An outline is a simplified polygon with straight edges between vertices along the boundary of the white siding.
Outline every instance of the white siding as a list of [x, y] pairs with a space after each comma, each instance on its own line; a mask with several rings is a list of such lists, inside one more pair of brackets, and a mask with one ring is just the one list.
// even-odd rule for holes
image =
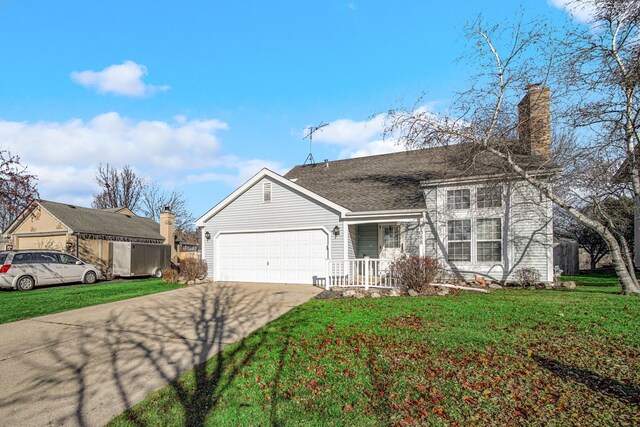
[[409, 255], [419, 255], [420, 247], [422, 240], [422, 233], [419, 221], [416, 220], [411, 222], [405, 223], [403, 224], [404, 242], [404, 252]]
[[520, 182], [514, 184], [510, 187], [511, 193], [511, 202], [506, 221], [509, 226], [510, 233], [508, 237], [511, 248], [509, 270], [512, 272], [520, 268], [535, 268], [540, 272], [542, 281], [552, 281], [553, 260], [552, 255], [553, 235], [551, 202], [528, 183]]
[[358, 258], [356, 254], [358, 243], [358, 234], [357, 232], [358, 226], [354, 225], [349, 225], [348, 228], [349, 233], [348, 246], [347, 258], [351, 259]]
[[[348, 234], [339, 220], [339, 213], [300, 193], [294, 191], [266, 177], [257, 182], [211, 218], [205, 222], [203, 234], [208, 231], [211, 236], [210, 240], [204, 242], [204, 252], [209, 270], [209, 277], [215, 277], [215, 238], [218, 233], [232, 231], [238, 232], [245, 231], [269, 231], [318, 228], [324, 226], [329, 232], [329, 242], [331, 259], [343, 259], [344, 244], [343, 240]], [[263, 203], [262, 182], [271, 182], [271, 203]], [[341, 228], [340, 235], [335, 238], [330, 231], [337, 225]]]
[[378, 248], [378, 223], [372, 223], [370, 224], [361, 224], [357, 226], [357, 234], [358, 238], [357, 245], [357, 252], [355, 258], [362, 258], [366, 256], [370, 258], [378, 258], [379, 253]]
[[439, 223], [438, 212], [438, 192], [436, 188], [424, 188], [424, 194], [426, 206], [426, 223], [424, 224], [425, 236], [425, 255], [430, 257], [441, 258], [444, 251], [439, 247], [442, 245], [442, 241], [438, 239], [437, 227]]
[[[475, 274], [483, 275], [495, 280], [506, 281], [513, 281], [513, 273], [520, 268], [534, 268], [540, 272], [542, 281], [549, 281], [553, 280], [552, 238], [553, 234], [551, 202], [526, 182], [503, 183], [503, 208], [479, 210], [475, 208], [475, 188], [486, 184], [474, 185], [424, 188], [424, 193], [427, 209], [427, 217], [425, 247], [426, 256], [435, 253], [448, 267], [454, 273], [468, 279]], [[503, 231], [502, 236], [502, 262], [480, 263], [472, 261], [450, 264], [446, 261], [447, 243], [447, 220], [452, 219], [465, 219], [471, 217], [474, 237], [471, 245], [474, 256], [476, 247], [475, 232], [475, 221], [479, 218], [501, 218]], [[446, 206], [446, 190], [471, 188], [471, 209], [450, 211]]]

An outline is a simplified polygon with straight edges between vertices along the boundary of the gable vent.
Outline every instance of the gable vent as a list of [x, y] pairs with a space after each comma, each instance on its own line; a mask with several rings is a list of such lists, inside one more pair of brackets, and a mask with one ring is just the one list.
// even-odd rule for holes
[[270, 203], [272, 200], [272, 187], [271, 182], [264, 182], [262, 187], [263, 193], [263, 203]]

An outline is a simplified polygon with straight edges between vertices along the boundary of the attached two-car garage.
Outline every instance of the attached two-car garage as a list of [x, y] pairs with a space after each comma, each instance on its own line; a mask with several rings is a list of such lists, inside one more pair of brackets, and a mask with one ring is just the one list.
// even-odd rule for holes
[[329, 235], [325, 229], [312, 229], [310, 230], [300, 230], [230, 233], [221, 233], [216, 238], [215, 247], [217, 271], [216, 280], [223, 281], [280, 283], [312, 284], [314, 276], [324, 277], [325, 273], [325, 267], [328, 256]]
[[202, 243], [202, 256], [208, 264], [208, 276], [215, 281], [228, 282], [282, 283], [297, 284], [314, 284], [314, 277], [326, 278], [327, 260], [346, 260], [350, 244], [343, 220], [347, 210], [326, 199], [267, 169], [263, 169], [257, 174], [201, 217], [195, 224], [201, 229]]

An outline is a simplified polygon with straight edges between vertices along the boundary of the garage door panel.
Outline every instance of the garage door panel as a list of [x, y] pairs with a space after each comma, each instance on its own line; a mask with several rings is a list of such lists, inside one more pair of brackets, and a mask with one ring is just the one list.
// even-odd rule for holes
[[313, 276], [324, 276], [325, 264], [327, 256], [327, 234], [320, 230], [305, 230], [303, 231], [294, 231], [222, 234], [218, 236], [217, 246], [218, 250], [218, 276], [220, 280], [233, 281], [287, 283], [312, 283]]

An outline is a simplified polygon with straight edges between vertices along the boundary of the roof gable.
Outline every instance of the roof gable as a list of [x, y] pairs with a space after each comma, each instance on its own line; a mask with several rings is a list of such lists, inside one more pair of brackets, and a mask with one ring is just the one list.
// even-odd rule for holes
[[228, 196], [199, 218], [196, 222], [197, 227], [203, 227], [207, 221], [231, 203], [264, 178], [267, 177], [275, 181], [285, 187], [302, 194], [312, 199], [321, 204], [338, 212], [343, 215], [349, 210], [332, 201], [327, 199], [316, 193], [291, 181], [272, 171], [264, 167], [263, 169]]

